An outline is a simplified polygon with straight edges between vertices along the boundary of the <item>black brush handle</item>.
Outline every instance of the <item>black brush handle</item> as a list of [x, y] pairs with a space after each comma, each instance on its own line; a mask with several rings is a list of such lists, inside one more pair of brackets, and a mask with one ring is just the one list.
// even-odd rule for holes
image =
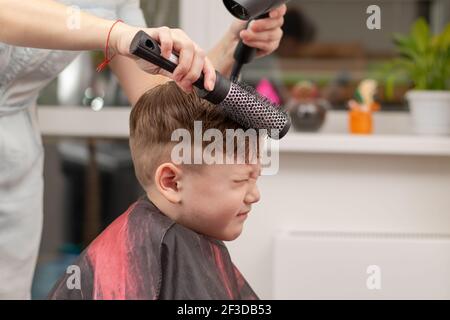
[[[173, 73], [178, 65], [176, 63], [161, 56], [161, 49], [159, 43], [145, 32], [141, 30], [135, 36], [131, 44], [130, 49], [130, 53], [155, 65], [163, 69], [168, 72]], [[198, 80], [192, 84], [198, 88], [198, 89], [205, 90], [204, 85], [204, 75], [202, 74]], [[178, 61], [178, 57], [174, 54], [172, 52], [172, 57]]]
[[[173, 73], [178, 64], [161, 56], [161, 51], [159, 43], [142, 30], [137, 33], [132, 41], [130, 48], [130, 53], [155, 65], [171, 73]], [[198, 89], [197, 92], [200, 97], [214, 104], [220, 104], [226, 98], [231, 86], [231, 82], [216, 71], [216, 80], [214, 90], [210, 92], [204, 88], [204, 77], [203, 73], [200, 77], [193, 85]], [[178, 60], [177, 54], [172, 53], [172, 60]]]

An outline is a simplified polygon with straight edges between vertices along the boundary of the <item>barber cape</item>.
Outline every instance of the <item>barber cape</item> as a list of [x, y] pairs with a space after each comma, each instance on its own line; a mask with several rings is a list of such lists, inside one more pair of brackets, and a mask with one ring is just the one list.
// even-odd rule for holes
[[143, 299], [208, 300], [259, 299], [242, 275], [232, 262], [227, 249], [223, 242], [197, 233], [174, 222], [160, 211], [146, 196], [134, 204], [91, 243], [70, 269], [78, 272], [69, 272], [59, 280], [49, 295], [49, 299]]

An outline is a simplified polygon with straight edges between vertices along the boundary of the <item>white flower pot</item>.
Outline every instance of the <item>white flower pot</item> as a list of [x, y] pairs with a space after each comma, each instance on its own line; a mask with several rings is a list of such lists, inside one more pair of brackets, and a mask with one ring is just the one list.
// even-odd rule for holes
[[418, 134], [429, 135], [450, 135], [450, 91], [430, 91], [412, 90], [407, 93], [406, 97], [409, 103], [412, 119], [414, 132]]

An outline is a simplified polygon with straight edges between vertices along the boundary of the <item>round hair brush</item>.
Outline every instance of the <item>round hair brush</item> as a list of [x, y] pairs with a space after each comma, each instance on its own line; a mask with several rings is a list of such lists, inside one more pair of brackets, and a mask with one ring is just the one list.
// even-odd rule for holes
[[[229, 80], [216, 71], [216, 81], [214, 90], [210, 92], [204, 89], [204, 79], [203, 74], [193, 85], [198, 89], [197, 91], [200, 97], [222, 108], [226, 115], [247, 129], [253, 128], [258, 130], [265, 129], [269, 137], [276, 139], [281, 139], [286, 135], [290, 128], [291, 123], [288, 114], [257, 93], [255, 89]], [[130, 50], [132, 54], [153, 64], [171, 73], [173, 73], [177, 66], [178, 58], [174, 53], [169, 60], [161, 56], [161, 50], [158, 42], [143, 31], [139, 31], [134, 38], [131, 45]]]

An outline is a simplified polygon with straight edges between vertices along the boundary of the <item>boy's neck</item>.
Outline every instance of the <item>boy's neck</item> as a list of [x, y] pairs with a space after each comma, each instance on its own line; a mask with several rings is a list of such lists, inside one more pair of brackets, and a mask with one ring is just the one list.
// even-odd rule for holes
[[174, 221], [175, 221], [178, 216], [178, 211], [174, 204], [171, 203], [158, 192], [154, 190], [148, 189], [146, 192], [148, 199], [165, 215]]

